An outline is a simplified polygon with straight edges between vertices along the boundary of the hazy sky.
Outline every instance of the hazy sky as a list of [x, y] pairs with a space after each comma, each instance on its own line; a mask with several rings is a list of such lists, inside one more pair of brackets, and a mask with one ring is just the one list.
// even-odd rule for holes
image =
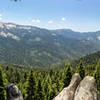
[[100, 0], [23, 0], [18, 2], [14, 2], [11, 0], [0, 0], [0, 21], [5, 22], [13, 22], [18, 24], [22, 24], [29, 25], [38, 26], [44, 28], [52, 29], [65, 28], [69, 29], [68, 28], [72, 29], [76, 31], [93, 31], [100, 30]]

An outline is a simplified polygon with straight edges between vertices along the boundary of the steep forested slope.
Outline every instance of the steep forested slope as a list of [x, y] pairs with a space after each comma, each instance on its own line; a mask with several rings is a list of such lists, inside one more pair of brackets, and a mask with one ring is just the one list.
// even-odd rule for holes
[[72, 66], [74, 67], [81, 62], [83, 62], [85, 66], [90, 65], [94, 65], [94, 68], [100, 59], [100, 51], [97, 52], [95, 52], [87, 55], [78, 59], [72, 61]]
[[100, 58], [100, 51], [93, 53], [86, 56], [80, 59], [81, 60], [86, 64], [96, 64]]

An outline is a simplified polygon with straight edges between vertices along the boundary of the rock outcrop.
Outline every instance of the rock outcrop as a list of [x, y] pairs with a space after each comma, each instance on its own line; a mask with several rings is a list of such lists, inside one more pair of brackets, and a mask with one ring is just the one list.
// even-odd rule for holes
[[92, 77], [88, 76], [84, 78], [79, 85], [75, 93], [75, 97], [74, 100], [97, 100], [97, 89], [95, 79]]
[[63, 89], [61, 93], [56, 97], [52, 100], [73, 100], [74, 98], [75, 91], [81, 80], [80, 75], [76, 73], [72, 78], [70, 85], [68, 87]]
[[6, 92], [7, 96], [7, 100], [23, 100], [23, 99], [22, 95], [18, 87], [14, 84], [11, 84], [6, 86], [6, 90], [7, 94]]
[[87, 76], [81, 81], [80, 75], [78, 74], [74, 74], [76, 75], [73, 75], [70, 85], [66, 88], [65, 88], [61, 91], [62, 92], [57, 95], [59, 96], [57, 96], [52, 100], [100, 100], [100, 97], [97, 92], [97, 86], [94, 78], [89, 76]]

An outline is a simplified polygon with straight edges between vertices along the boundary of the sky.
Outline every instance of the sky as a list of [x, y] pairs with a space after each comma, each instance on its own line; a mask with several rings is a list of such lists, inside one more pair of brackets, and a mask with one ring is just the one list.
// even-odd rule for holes
[[85, 32], [90, 31], [96, 31], [100, 30], [100, 0], [23, 0], [16, 2], [15, 2], [12, 0], [0, 0], [0, 22], [10, 22], [23, 25], [30, 25], [39, 27], [43, 28], [52, 29], [71, 29], [75, 31]]

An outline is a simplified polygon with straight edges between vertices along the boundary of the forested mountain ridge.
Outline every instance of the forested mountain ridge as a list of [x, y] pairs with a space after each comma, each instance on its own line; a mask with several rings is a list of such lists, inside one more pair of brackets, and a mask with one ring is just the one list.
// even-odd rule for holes
[[100, 50], [100, 32], [91, 32], [85, 33], [75, 32], [71, 30], [67, 29], [55, 30], [49, 30], [41, 28], [30, 26], [19, 25], [11, 23], [0, 23], [0, 62], [3, 63], [9, 63], [23, 65], [31, 65], [37, 67], [46, 67], [53, 66], [53, 64], [58, 64], [64, 60], [69, 59], [77, 58], [93, 52], [96, 51]]
[[99, 51], [91, 54], [89, 54], [77, 60], [74, 60], [73, 66], [77, 66], [75, 65], [77, 64], [81, 61], [82, 62], [86, 65], [89, 65], [87, 64], [92, 65], [94, 64], [95, 66], [100, 59], [100, 51]]

